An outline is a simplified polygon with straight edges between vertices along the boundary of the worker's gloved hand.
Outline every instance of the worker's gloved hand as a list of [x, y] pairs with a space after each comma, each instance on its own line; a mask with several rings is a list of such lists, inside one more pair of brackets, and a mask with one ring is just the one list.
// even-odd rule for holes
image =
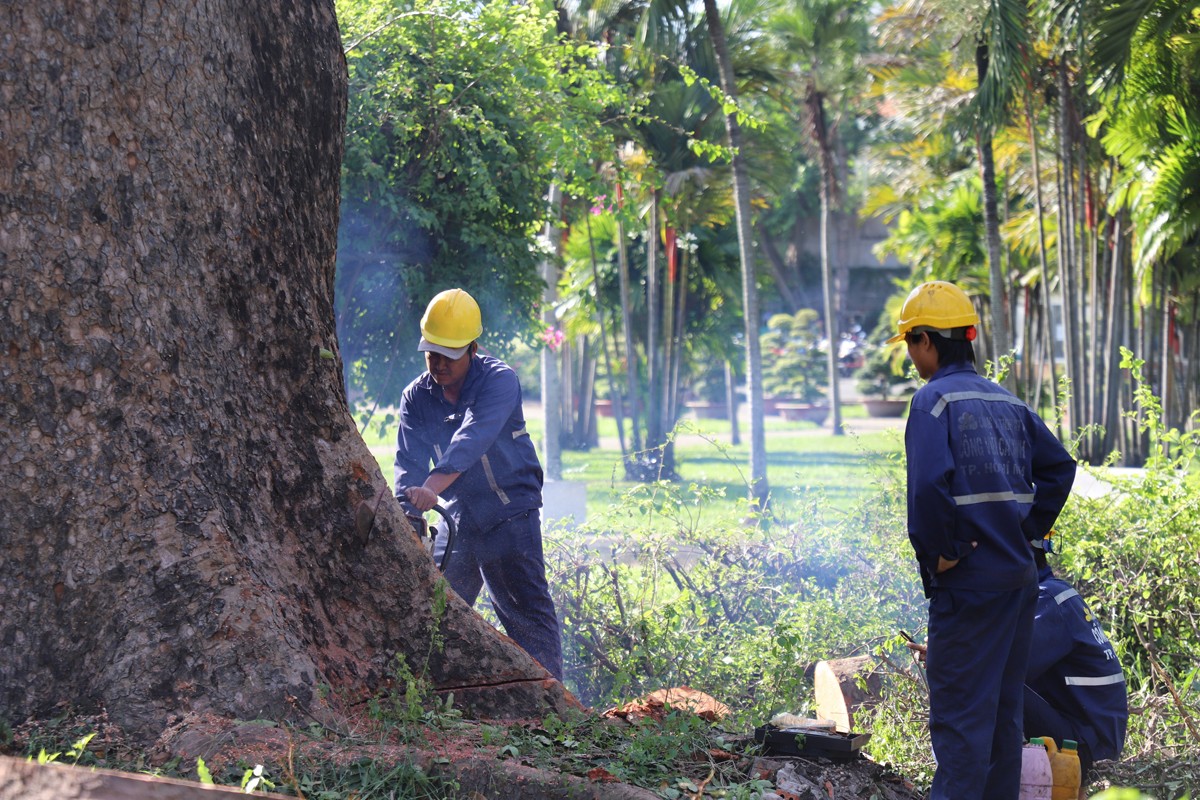
[[419, 511], [423, 513], [433, 508], [437, 503], [438, 498], [435, 492], [424, 487], [409, 487], [405, 489], [405, 494], [409, 502]]

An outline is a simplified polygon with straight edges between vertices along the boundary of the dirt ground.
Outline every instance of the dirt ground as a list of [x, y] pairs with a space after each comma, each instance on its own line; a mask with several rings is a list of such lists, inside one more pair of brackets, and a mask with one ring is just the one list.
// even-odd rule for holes
[[[592, 798], [596, 800], [652, 800], [661, 794], [620, 782], [604, 767], [606, 753], [594, 753], [595, 767], [584, 770], [577, 753], [558, 761], [553, 754], [499, 759], [502, 744], [486, 736], [483, 723], [462, 721], [449, 729], [425, 728], [407, 741], [365, 719], [347, 722], [346, 729], [334, 731], [314, 723], [306, 729], [264, 721], [246, 722], [196, 715], [175, 720], [152, 747], [142, 750], [129, 745], [121, 731], [102, 715], [41, 722], [28, 722], [13, 729], [11, 738], [0, 753], [18, 756], [57, 741], [65, 751], [75, 735], [95, 734], [78, 764], [130, 771], [160, 771], [166, 776], [196, 780], [195, 766], [199, 757], [219, 783], [226, 783], [248, 765], [263, 764], [280, 791], [295, 795], [301, 772], [317, 764], [352, 765], [367, 760], [387, 765], [409, 763], [427, 775], [456, 783], [455, 797], [536, 800], [543, 798]], [[695, 799], [724, 797], [727, 792], [711, 779], [718, 763], [722, 775], [772, 783], [759, 785], [769, 792], [784, 770], [787, 780], [776, 796], [784, 800], [919, 800], [923, 797], [899, 775], [861, 756], [849, 761], [764, 757], [750, 737], [721, 739], [720, 746], [695, 756], [690, 788], [681, 796]], [[511, 730], [515, 726], [535, 730], [541, 724], [533, 720], [503, 722]], [[615, 717], [604, 724], [634, 725], [638, 722]], [[72, 763], [68, 756], [59, 756], [58, 763]]]

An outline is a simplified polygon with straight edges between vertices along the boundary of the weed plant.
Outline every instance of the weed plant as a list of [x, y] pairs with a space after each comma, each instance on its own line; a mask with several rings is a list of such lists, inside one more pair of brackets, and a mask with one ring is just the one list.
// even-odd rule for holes
[[[871, 472], [879, 490], [862, 497], [849, 511], [830, 512], [820, 493], [808, 493], [805, 503], [776, 504], [770, 518], [752, 516], [748, 505], [700, 484], [653, 483], [630, 488], [617, 503], [574, 533], [550, 532], [546, 565], [563, 625], [567, 684], [587, 703], [603, 707], [663, 687], [686, 685], [709, 693], [733, 707], [741, 725], [760, 724], [777, 711], [806, 712], [811, 694], [810, 670], [816, 661], [870, 651], [920, 620], [921, 590], [906, 542], [900, 458], [889, 452], [861, 454], [861, 469]], [[701, 524], [715, 507], [723, 509], [724, 524]]]
[[[1096, 470], [1096, 478], [1111, 485], [1111, 491], [1097, 497], [1074, 497], [1058, 523], [1058, 555], [1050, 557], [1058, 574], [1075, 584], [1104, 625], [1124, 669], [1130, 692], [1131, 717], [1125, 755], [1193, 759], [1200, 736], [1200, 687], [1196, 684], [1200, 643], [1200, 477], [1195, 470], [1200, 442], [1200, 430], [1187, 433], [1161, 427], [1161, 404], [1142, 382], [1141, 363], [1124, 350], [1122, 367], [1131, 370], [1135, 381], [1135, 411], [1130, 414], [1149, 443], [1151, 456], [1142, 471], [1133, 474]], [[1200, 786], [1200, 769], [1192, 768], [1165, 782], [1163, 796], [1178, 797], [1170, 791]]]

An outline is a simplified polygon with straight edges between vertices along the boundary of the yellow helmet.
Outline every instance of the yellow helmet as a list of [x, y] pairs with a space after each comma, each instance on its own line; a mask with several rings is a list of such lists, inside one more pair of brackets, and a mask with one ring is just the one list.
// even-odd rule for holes
[[[888, 345], [903, 340], [906, 334], [918, 328], [934, 329], [942, 331], [979, 325], [980, 319], [969, 297], [958, 287], [946, 281], [930, 281], [922, 284], [913, 289], [904, 302], [898, 324], [899, 333], [887, 340]], [[974, 339], [974, 331], [968, 331], [966, 339]]]
[[420, 323], [422, 338], [418, 350], [436, 352], [453, 359], [460, 358], [472, 342], [479, 338], [482, 332], [481, 313], [478, 305], [472, 296], [458, 287], [440, 292], [428, 304]]

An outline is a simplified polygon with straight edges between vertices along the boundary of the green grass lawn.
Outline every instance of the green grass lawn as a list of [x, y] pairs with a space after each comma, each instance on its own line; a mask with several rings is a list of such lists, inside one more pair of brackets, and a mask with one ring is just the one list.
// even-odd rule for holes
[[[830, 430], [805, 422], [790, 422], [778, 417], [766, 418], [768, 477], [774, 499], [786, 503], [803, 500], [810, 492], [823, 492], [831, 508], [847, 508], [856, 495], [870, 485], [869, 462], [897, 456], [903, 449], [901, 421], [892, 430], [876, 430], [834, 437]], [[742, 443], [731, 447], [728, 421], [685, 419], [676, 430], [676, 469], [683, 482], [700, 484], [712, 490], [723, 490], [731, 504], [746, 497], [749, 472], [749, 424], [743, 420], [741, 426]], [[624, 480], [614, 419], [601, 417], [598, 428], [602, 446], [588, 450], [563, 450], [562, 455], [562, 479], [586, 483], [589, 520], [608, 509], [621, 495], [636, 484]], [[381, 433], [377, 423], [384, 418], [379, 413], [363, 436], [390, 484], [394, 461], [394, 424]], [[527, 421], [530, 434], [541, 445], [544, 421], [533, 413]], [[853, 428], [856, 421], [866, 419], [860, 406], [848, 405], [842, 417]]]

